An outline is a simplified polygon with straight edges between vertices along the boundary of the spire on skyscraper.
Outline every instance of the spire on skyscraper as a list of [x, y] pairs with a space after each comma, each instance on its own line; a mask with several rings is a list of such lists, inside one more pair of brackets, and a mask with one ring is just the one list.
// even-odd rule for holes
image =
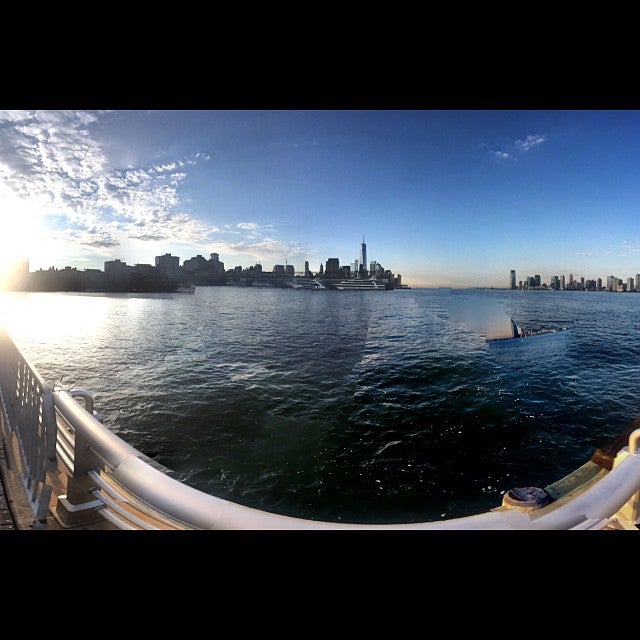
[[367, 250], [365, 241], [363, 233], [363, 240], [361, 244], [360, 260], [361, 266], [363, 270], [363, 276], [366, 277], [367, 275]]

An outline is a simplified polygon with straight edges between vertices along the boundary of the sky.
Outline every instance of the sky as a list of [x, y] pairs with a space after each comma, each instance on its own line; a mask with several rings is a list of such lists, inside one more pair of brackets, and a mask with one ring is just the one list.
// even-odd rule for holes
[[640, 273], [640, 110], [128, 110], [76, 111], [0, 110], [0, 269], [16, 260], [28, 260], [30, 270], [71, 267], [104, 269], [105, 261], [119, 259], [131, 264], [155, 264], [155, 257], [167, 253], [185, 259], [216, 252], [226, 268], [291, 264], [301, 272], [306, 260], [314, 272], [331, 257], [347, 265], [358, 259], [363, 236], [369, 256], [413, 287], [508, 287], [510, 270], [515, 268], [518, 281], [537, 274], [548, 283], [553, 275], [587, 279], [628, 278]]

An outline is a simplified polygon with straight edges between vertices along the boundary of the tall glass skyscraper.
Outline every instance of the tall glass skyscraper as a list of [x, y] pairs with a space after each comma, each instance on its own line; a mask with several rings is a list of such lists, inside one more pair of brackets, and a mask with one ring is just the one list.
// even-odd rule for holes
[[[367, 260], [367, 251], [366, 244], [364, 240], [364, 234], [363, 236], [363, 240], [361, 244], [360, 261], [360, 265], [362, 265], [363, 270], [366, 270]], [[367, 275], [366, 271], [363, 271], [363, 275], [365, 276]]]
[[510, 287], [511, 289], [515, 289], [517, 288], [516, 283], [516, 271], [511, 269], [510, 274]]

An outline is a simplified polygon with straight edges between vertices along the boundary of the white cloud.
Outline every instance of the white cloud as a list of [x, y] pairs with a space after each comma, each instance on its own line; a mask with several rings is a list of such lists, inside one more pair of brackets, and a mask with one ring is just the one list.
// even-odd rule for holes
[[533, 135], [529, 135], [525, 138], [516, 140], [513, 144], [507, 146], [507, 150], [503, 149], [489, 151], [493, 156], [501, 160], [516, 159], [516, 154], [527, 152], [534, 147], [544, 143], [547, 139], [545, 135], [535, 134]]
[[270, 237], [254, 240], [250, 237], [243, 241], [222, 241], [218, 239], [213, 245], [213, 250], [223, 255], [237, 255], [248, 256], [259, 262], [263, 262], [283, 263], [287, 260], [291, 265], [292, 261], [307, 259], [306, 258], [310, 250], [295, 243], [290, 243]]
[[66, 235], [67, 240], [81, 245], [97, 247], [112, 247], [118, 245], [118, 238], [165, 239], [187, 243], [208, 241], [217, 229], [201, 222], [181, 210], [180, 189], [187, 175], [181, 168], [210, 158], [202, 153], [145, 167], [111, 168], [105, 146], [91, 128], [98, 122], [102, 112], [66, 111], [0, 111], [0, 182], [38, 211], [40, 215], [55, 218], [55, 227]]
[[191, 166], [210, 159], [207, 153], [198, 153], [185, 157], [169, 158], [157, 156], [149, 165], [116, 166], [108, 153], [110, 145], [99, 138], [102, 113], [75, 111], [0, 111], [0, 192], [5, 191], [25, 204], [46, 230], [52, 243], [67, 247], [71, 254], [96, 257], [108, 253], [110, 257], [133, 244], [151, 246], [155, 243], [212, 248], [222, 254], [243, 255], [259, 261], [285, 262], [303, 259], [306, 250], [273, 237], [273, 225], [263, 225], [251, 221], [251, 211], [242, 223], [215, 226], [198, 219], [185, 211], [181, 192]]
[[546, 137], [542, 135], [529, 135], [523, 140], [517, 140], [515, 144], [520, 149], [523, 151], [528, 151], [533, 147], [543, 143], [546, 141]]

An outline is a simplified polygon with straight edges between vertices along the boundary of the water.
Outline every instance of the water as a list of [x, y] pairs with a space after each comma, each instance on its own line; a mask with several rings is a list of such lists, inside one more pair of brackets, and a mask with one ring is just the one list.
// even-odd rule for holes
[[[624, 430], [640, 411], [640, 295], [622, 293], [483, 290], [410, 290], [355, 292], [200, 287], [192, 294], [0, 293], [0, 319], [47, 382], [90, 390], [106, 425], [134, 447], [171, 469], [171, 476], [202, 491], [252, 507], [303, 518], [368, 523], [416, 522], [463, 516], [500, 505], [503, 493], [514, 487], [552, 483], [590, 458], [594, 451]], [[501, 327], [511, 317], [525, 329], [569, 327], [569, 331], [518, 340], [486, 342], [492, 323]]]

